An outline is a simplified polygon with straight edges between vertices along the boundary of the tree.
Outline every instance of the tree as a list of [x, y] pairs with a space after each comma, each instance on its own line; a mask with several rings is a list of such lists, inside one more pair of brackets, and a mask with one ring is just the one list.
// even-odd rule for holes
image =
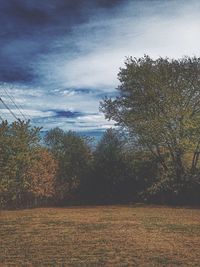
[[48, 132], [45, 138], [45, 141], [48, 147], [58, 161], [58, 171], [56, 185], [56, 192], [58, 200], [65, 203], [69, 199], [73, 198], [79, 187], [82, 179], [84, 179], [87, 172], [91, 156], [91, 151], [86, 139], [81, 137], [73, 131], [65, 132], [58, 128], [54, 128]]
[[56, 176], [58, 169], [58, 165], [52, 154], [44, 148], [40, 148], [35, 151], [36, 155], [35, 159], [29, 167], [28, 170], [28, 174], [30, 178], [30, 184], [29, 191], [33, 196], [35, 200], [35, 205], [44, 200], [45, 200], [46, 203], [48, 199], [52, 199], [53, 198], [55, 194], [55, 190]]
[[[151, 59], [148, 55], [141, 58], [128, 58], [125, 63], [125, 68], [120, 69], [118, 76], [121, 84], [118, 88], [119, 96], [114, 99], [108, 98], [101, 102], [101, 109], [104, 113], [106, 118], [115, 120], [117, 124], [129, 131], [130, 135], [145, 149], [149, 149], [162, 167], [166, 175], [162, 182], [165, 181], [172, 191], [176, 192], [189, 177], [193, 174], [198, 172], [198, 164], [200, 149], [200, 110], [199, 106], [200, 102], [200, 58], [192, 57], [194, 58], [185, 57], [177, 60], [165, 58]], [[184, 164], [184, 159], [187, 153], [191, 153], [192, 155], [190, 164]]]
[[35, 150], [39, 147], [40, 135], [39, 137], [40, 128], [36, 127], [31, 127], [30, 122], [16, 121], [9, 125], [7, 121], [5, 121], [0, 124], [0, 198], [1, 206], [22, 206], [27, 197], [28, 191], [31, 181], [27, 171], [29, 167], [35, 159]]
[[124, 148], [124, 141], [122, 137], [117, 130], [111, 129], [107, 130], [104, 134], [102, 138], [97, 145], [96, 149], [94, 152], [94, 157], [93, 174], [91, 186], [92, 188], [93, 198], [99, 201], [104, 202], [113, 201], [118, 202], [127, 200], [129, 193], [129, 188], [133, 195], [135, 187], [130, 186], [130, 181], [134, 181], [134, 176], [133, 178], [130, 166], [129, 161], [126, 161], [126, 152]]

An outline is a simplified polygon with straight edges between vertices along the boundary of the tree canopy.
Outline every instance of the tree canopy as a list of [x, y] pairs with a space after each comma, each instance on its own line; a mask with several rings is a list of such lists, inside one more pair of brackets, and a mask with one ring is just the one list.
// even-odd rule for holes
[[[120, 83], [118, 90], [119, 95], [115, 99], [107, 98], [101, 102], [101, 109], [107, 118], [116, 121], [116, 124], [129, 131], [130, 135], [144, 148], [150, 150], [166, 171], [171, 172], [179, 184], [189, 172], [197, 172], [199, 154], [200, 138], [200, 58], [193, 57], [193, 58], [186, 57], [179, 59], [173, 59], [163, 58], [153, 59], [148, 56], [140, 58], [128, 58], [125, 63], [125, 67], [120, 69], [118, 76]], [[187, 154], [191, 155], [187, 158], [188, 164], [184, 164], [184, 160]]]
[[57, 160], [59, 166], [57, 175], [56, 190], [56, 194], [59, 201], [65, 201], [70, 198], [72, 191], [76, 191], [79, 187], [81, 181], [86, 174], [88, 169], [88, 166], [90, 161], [91, 153], [90, 148], [87, 142], [87, 140], [81, 137], [76, 133], [71, 131], [65, 132], [58, 128], [54, 128], [47, 133], [45, 137], [45, 142], [50, 151], [51, 151]]

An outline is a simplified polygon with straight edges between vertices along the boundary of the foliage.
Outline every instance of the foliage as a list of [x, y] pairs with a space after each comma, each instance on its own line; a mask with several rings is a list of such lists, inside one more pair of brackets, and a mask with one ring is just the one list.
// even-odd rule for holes
[[55, 194], [55, 188], [56, 176], [58, 169], [58, 165], [52, 154], [44, 148], [40, 148], [35, 151], [36, 155], [34, 162], [29, 166], [28, 171], [29, 176], [31, 180], [30, 185], [30, 192], [37, 198], [50, 198], [54, 196]]
[[[163, 168], [163, 172], [167, 173], [168, 179], [172, 179], [174, 187], [178, 190], [184, 179], [192, 174], [197, 172], [198, 168], [200, 137], [200, 111], [199, 107], [200, 99], [200, 58], [190, 58], [186, 57], [178, 60], [170, 60], [166, 58], [161, 58], [154, 60], [147, 56], [141, 58], [128, 58], [125, 64], [125, 68], [121, 69], [119, 73], [119, 79], [121, 83], [118, 89], [120, 95], [114, 99], [105, 99], [101, 104], [101, 109], [105, 114], [106, 118], [115, 120], [117, 124], [129, 131], [130, 135], [132, 135], [144, 149], [148, 149], [160, 163]], [[189, 152], [193, 154], [192, 159], [189, 165], [184, 164], [184, 155]]]
[[[45, 197], [49, 196], [47, 192], [48, 185], [46, 184], [44, 189], [44, 184], [53, 178], [54, 174], [54, 170], [50, 175], [47, 170], [54, 167], [51, 156], [40, 148], [40, 135], [39, 137], [40, 128], [30, 126], [30, 122], [16, 121], [9, 125], [5, 120], [0, 126], [0, 205], [2, 206], [18, 207], [31, 205], [32, 199], [42, 195]], [[51, 166], [47, 165], [51, 162]]]
[[128, 154], [125, 148], [125, 140], [122, 136], [117, 130], [113, 129], [108, 129], [104, 134], [98, 144], [94, 153], [93, 171], [92, 180], [91, 186], [94, 197], [97, 201], [104, 202], [115, 202], [126, 201], [131, 199], [133, 200], [136, 196], [136, 184], [132, 162], [128, 158]]
[[56, 194], [58, 200], [66, 203], [66, 200], [71, 199], [73, 194], [78, 190], [81, 181], [85, 176], [88, 170], [89, 163], [91, 156], [91, 151], [86, 139], [81, 137], [73, 131], [65, 132], [58, 128], [54, 128], [48, 132], [45, 138], [46, 144], [50, 150], [54, 155], [58, 161], [58, 172], [56, 184]]

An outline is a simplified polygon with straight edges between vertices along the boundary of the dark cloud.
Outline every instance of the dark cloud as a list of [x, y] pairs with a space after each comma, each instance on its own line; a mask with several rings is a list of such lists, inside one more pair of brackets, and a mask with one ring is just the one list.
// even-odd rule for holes
[[[118, 0], [111, 0], [107, 1], [103, 0], [42, 0], [0, 0], [0, 80], [8, 82], [27, 82], [34, 81], [38, 76], [36, 69], [44, 55], [48, 56], [57, 49], [63, 50], [62, 47], [56, 46], [55, 43], [59, 43], [60, 38], [67, 37], [70, 32], [72, 27], [88, 21], [89, 17], [97, 12], [99, 8], [109, 9], [121, 2]], [[67, 48], [72, 50], [76, 48], [70, 44], [70, 40]]]
[[74, 111], [59, 110], [49, 110], [52, 111], [56, 114], [52, 117], [58, 117], [58, 118], [62, 117], [69, 118], [76, 118], [84, 115], [83, 113], [76, 111], [72, 112]]
[[49, 22], [49, 18], [48, 14], [45, 9], [40, 8], [40, 6], [39, 5], [35, 5], [31, 7], [28, 5], [26, 4], [30, 1], [11, 1], [10, 5], [7, 4], [6, 10], [7, 16], [12, 16], [12, 18], [15, 18], [23, 26], [22, 24], [25, 23], [29, 24], [27, 25], [23, 25], [25, 26], [23, 27], [30, 25], [44, 25], [48, 23]]
[[111, 8], [117, 5], [123, 4], [122, 3], [122, 1], [124, 5], [126, 1], [127, 2], [126, 0], [109, 0], [111, 1], [107, 0], [98, 0], [97, 3], [98, 6], [106, 8]]
[[[2, 66], [0, 66], [0, 72], [1, 70], [0, 77], [0, 81], [7, 82], [13, 82], [13, 81], [21, 83], [28, 82], [32, 82], [35, 77], [32, 73], [32, 71], [28, 71], [27, 69], [20, 66], [16, 66], [15, 68], [12, 64], [12, 68], [8, 69], [9, 68], [4, 65]], [[4, 68], [2, 72], [1, 69], [1, 68]]]

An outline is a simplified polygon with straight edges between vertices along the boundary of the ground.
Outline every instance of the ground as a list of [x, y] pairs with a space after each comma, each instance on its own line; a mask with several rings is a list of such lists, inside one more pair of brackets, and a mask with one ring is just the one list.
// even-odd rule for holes
[[155, 206], [134, 205], [132, 206], [110, 206], [88, 207], [48, 208], [33, 209], [17, 211], [1, 211], [0, 218], [0, 266], [80, 266], [88, 267], [93, 266], [185, 266], [200, 266], [200, 209], [159, 207]]

